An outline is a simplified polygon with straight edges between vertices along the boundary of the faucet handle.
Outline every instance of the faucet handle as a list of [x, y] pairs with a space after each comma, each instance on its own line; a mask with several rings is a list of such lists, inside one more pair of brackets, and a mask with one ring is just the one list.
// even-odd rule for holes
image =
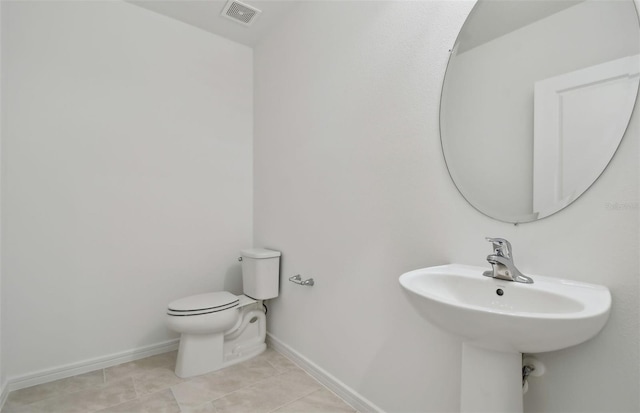
[[485, 237], [485, 239], [493, 244], [493, 249], [495, 254], [507, 258], [512, 258], [511, 251], [511, 245], [509, 241], [503, 238], [489, 237]]

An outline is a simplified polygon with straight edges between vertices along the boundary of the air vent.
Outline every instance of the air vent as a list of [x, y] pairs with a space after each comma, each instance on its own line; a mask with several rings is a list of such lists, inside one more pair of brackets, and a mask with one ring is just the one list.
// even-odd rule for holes
[[261, 10], [243, 3], [236, 0], [230, 0], [225, 6], [221, 12], [221, 16], [222, 16], [246, 26], [251, 25], [255, 21], [257, 17], [261, 12]]

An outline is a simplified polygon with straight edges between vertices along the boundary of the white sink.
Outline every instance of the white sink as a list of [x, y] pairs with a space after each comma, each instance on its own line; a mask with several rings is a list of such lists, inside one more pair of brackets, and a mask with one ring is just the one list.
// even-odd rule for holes
[[611, 296], [607, 287], [560, 279], [533, 275], [534, 283], [530, 284], [499, 280], [481, 275], [486, 268], [453, 264], [421, 269], [403, 274], [400, 278], [401, 285], [410, 292], [411, 299], [424, 317], [445, 330], [463, 337], [465, 341], [481, 347], [497, 350], [533, 353], [557, 350], [579, 344], [595, 336], [604, 326], [608, 318], [611, 305]]
[[557, 350], [579, 344], [595, 336], [607, 322], [611, 305], [611, 296], [607, 287], [561, 279], [531, 275], [535, 283], [529, 284], [500, 280], [482, 275], [487, 268], [453, 264], [412, 271], [401, 275], [399, 281], [407, 291], [411, 301], [423, 317], [444, 330], [462, 337], [461, 412], [476, 412], [511, 413], [522, 412], [522, 353], [533, 353]]

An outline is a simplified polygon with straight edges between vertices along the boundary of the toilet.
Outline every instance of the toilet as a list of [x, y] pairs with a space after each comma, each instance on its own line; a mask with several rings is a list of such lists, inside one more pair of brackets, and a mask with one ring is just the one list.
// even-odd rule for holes
[[205, 293], [182, 298], [168, 304], [166, 323], [169, 328], [181, 334], [175, 372], [178, 377], [185, 378], [208, 373], [254, 357], [266, 350], [266, 317], [262, 301], [277, 297], [279, 288], [279, 270], [280, 252], [268, 249], [254, 248], [241, 251], [243, 294], [238, 296], [226, 291]]

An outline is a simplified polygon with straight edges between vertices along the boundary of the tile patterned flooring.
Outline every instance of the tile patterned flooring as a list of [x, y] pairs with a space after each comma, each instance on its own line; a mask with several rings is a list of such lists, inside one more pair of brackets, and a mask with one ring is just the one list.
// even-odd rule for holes
[[1, 413], [175, 413], [234, 413], [238, 412], [255, 413], [329, 413], [354, 412], [356, 411], [284, 356], [268, 348], [264, 353], [252, 359], [218, 371], [188, 379], [181, 379], [173, 373], [177, 352], [166, 353], [92, 372], [11, 392]]

